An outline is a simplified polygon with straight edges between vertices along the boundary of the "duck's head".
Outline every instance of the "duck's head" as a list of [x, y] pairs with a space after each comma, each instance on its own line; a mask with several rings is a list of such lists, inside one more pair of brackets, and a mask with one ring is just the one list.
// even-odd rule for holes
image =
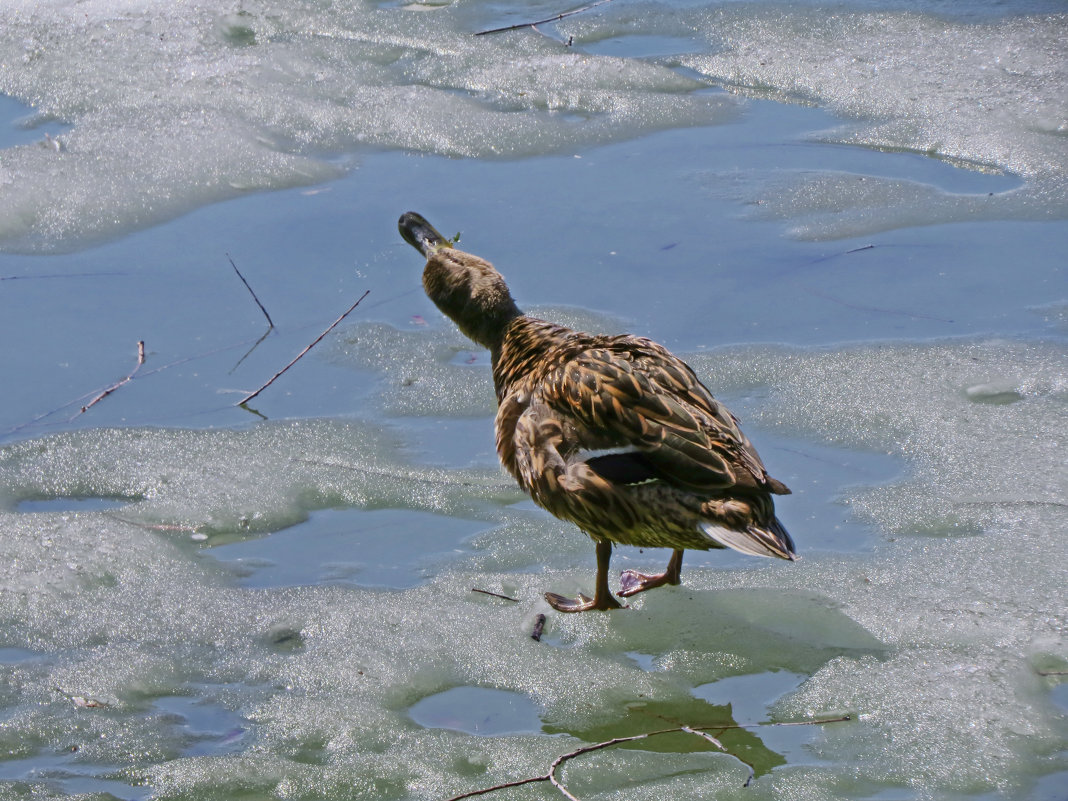
[[464, 334], [477, 343], [492, 349], [498, 344], [508, 323], [521, 314], [510, 294], [504, 279], [490, 263], [479, 257], [457, 249], [420, 215], [414, 212], [407, 212], [399, 219], [398, 228], [403, 238], [427, 258], [422, 280], [426, 293], [442, 312], [452, 319]]

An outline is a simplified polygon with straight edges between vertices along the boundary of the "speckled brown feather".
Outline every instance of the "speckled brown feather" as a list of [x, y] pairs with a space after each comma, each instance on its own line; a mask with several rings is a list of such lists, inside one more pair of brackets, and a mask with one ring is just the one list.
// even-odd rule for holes
[[[739, 429], [735, 418], [709, 393], [686, 364], [652, 341], [632, 336], [591, 336], [522, 315], [510, 323], [494, 356], [494, 378], [499, 404], [496, 422], [498, 454], [506, 468], [535, 500], [555, 515], [573, 521], [597, 539], [641, 546], [706, 549], [719, 546], [697, 527], [701, 520], [739, 530], [770, 527], [775, 517], [770, 495], [789, 492], [783, 484], [769, 477], [753, 447]], [[578, 458], [583, 452], [636, 446], [655, 469], [658, 481], [624, 486], [607, 481]], [[789, 559], [793, 551], [784, 543], [773, 549]]]
[[790, 492], [781, 482], [771, 478], [732, 414], [709, 393], [688, 365], [654, 342], [634, 336], [593, 336], [521, 314], [501, 277], [488, 261], [456, 249], [419, 215], [409, 212], [398, 222], [402, 236], [427, 256], [422, 282], [430, 299], [468, 336], [491, 350], [498, 411], [496, 418], [497, 451], [503, 465], [538, 504], [560, 518], [572, 521], [598, 542], [598, 597], [573, 601], [548, 593], [549, 603], [562, 611], [614, 608], [606, 580], [611, 543], [675, 549], [668, 571], [663, 576], [624, 575], [624, 596], [665, 583], [677, 583], [682, 550], [730, 547], [754, 555], [796, 559], [790, 536], [775, 516], [772, 495]]

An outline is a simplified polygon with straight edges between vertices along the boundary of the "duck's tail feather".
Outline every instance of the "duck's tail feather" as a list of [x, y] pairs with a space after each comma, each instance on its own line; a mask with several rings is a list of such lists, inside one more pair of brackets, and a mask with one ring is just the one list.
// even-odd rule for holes
[[796, 553], [794, 544], [788, 532], [776, 517], [772, 517], [771, 522], [764, 526], [751, 525], [742, 530], [730, 529], [709, 521], [700, 522], [698, 526], [700, 530], [719, 545], [753, 556], [774, 557], [791, 561], [795, 561], [800, 558]]

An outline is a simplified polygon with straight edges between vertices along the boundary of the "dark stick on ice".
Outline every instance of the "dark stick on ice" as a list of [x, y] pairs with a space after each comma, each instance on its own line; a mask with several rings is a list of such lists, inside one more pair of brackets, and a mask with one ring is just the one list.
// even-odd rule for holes
[[144, 363], [145, 357], [144, 340], [137, 343], [138, 351], [138, 359], [136, 364], [132, 371], [125, 377], [102, 391], [85, 405], [81, 407], [80, 411], [73, 416], [77, 417], [80, 414], [85, 413], [88, 409], [108, 396], [133, 379], [136, 374]]
[[462, 799], [470, 798], [495, 792], [499, 790], [516, 787], [538, 782], [549, 781], [549, 777], [547, 774], [542, 776], [538, 776], [501, 784], [452, 797], [446, 801], [459, 801]]
[[[207, 351], [175, 360], [147, 370], [140, 369], [136, 371], [138, 379], [142, 379], [170, 368], [248, 344], [251, 340], [245, 340], [232, 344], [214, 348]], [[38, 424], [70, 407], [76, 406], [80, 409], [84, 400], [93, 397], [93, 393], [87, 393], [49, 411], [39, 414], [27, 421], [0, 432], [0, 435], [8, 435]], [[70, 419], [78, 416], [80, 411], [73, 415]], [[87, 403], [84, 408], [89, 408]]]
[[479, 31], [473, 35], [480, 36], [516, 30], [529, 27], [533, 28], [538, 25], [557, 21], [576, 14], [581, 13], [606, 3], [611, 2], [611, 0], [597, 0], [597, 1], [573, 10], [561, 13], [555, 16], [531, 22], [521, 23], [488, 30]]
[[534, 627], [530, 637], [534, 640], [540, 642], [546, 620], [546, 615], [539, 613], [536, 617]]
[[872, 244], [868, 244], [862, 246], [824, 256], [814, 259], [811, 263], [815, 264], [835, 259], [844, 255], [848, 255], [869, 250], [875, 249], [876, 245]]
[[274, 328], [273, 322], [265, 308], [253, 290], [236, 265], [229, 253], [226, 253], [227, 257], [236, 274], [249, 292], [266, 319], [270, 330]]
[[269, 380], [255, 391], [249, 394], [235, 405], [243, 406], [258, 395], [289, 369], [301, 358], [317, 344], [350, 314], [371, 291], [367, 290], [363, 295], [313, 341], [300, 352], [295, 358], [279, 371]]
[[0, 276], [0, 281], [28, 280], [43, 279], [57, 279], [78, 278], [112, 276], [122, 276], [127, 274], [122, 272], [88, 272], [84, 273], [80, 273], [29, 275], [18, 275]]
[[[696, 735], [708, 740], [725, 752], [730, 753], [718, 740], [707, 733], [706, 729], [720, 731], [731, 729], [750, 729], [766, 726], [824, 725], [832, 723], [852, 721], [851, 714], [837, 717], [791, 722], [769, 722], [753, 724], [734, 724], [705, 727], [697, 726], [684, 726], [656, 731], [625, 737], [620, 737], [581, 747], [558, 757], [552, 761], [546, 774], [500, 784], [450, 797], [447, 801], [457, 801], [491, 793], [500, 790], [540, 782], [548, 782], [570, 801], [581, 801], [578, 797], [572, 794], [557, 776], [558, 770], [564, 763], [581, 755], [611, 747], [616, 745], [673, 733], [687, 733]], [[752, 771], [743, 786], [748, 786], [753, 778]]]
[[471, 588], [471, 591], [482, 594], [502, 599], [513, 602], [518, 602], [518, 599], [508, 596], [490, 591], [475, 588]]

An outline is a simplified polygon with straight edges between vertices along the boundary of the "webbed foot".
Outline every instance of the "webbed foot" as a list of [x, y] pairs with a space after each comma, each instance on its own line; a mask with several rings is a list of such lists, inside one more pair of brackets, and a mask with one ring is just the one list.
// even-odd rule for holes
[[580, 593], [577, 598], [573, 599], [554, 593], [546, 592], [544, 596], [547, 602], [556, 610], [562, 612], [579, 612], [593, 610], [605, 610], [624, 607], [616, 599], [609, 594], [602, 598], [592, 599]]
[[624, 571], [621, 575], [621, 589], [618, 594], [622, 597], [627, 597], [657, 587], [667, 585], [677, 585], [681, 583], [681, 570], [683, 550], [675, 550], [664, 573], [648, 575], [629, 569]]
[[621, 588], [618, 594], [622, 597], [628, 597], [653, 588], [666, 585], [680, 583], [678, 579], [674, 579], [667, 573], [649, 575], [628, 569], [621, 574]]

